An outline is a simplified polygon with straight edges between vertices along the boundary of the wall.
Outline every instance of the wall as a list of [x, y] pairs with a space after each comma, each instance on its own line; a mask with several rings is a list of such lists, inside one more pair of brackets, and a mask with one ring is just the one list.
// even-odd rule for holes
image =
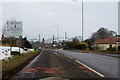
[[[110, 47], [108, 46], [111, 44], [98, 44], [94, 46], [100, 47], [98, 48], [101, 50], [105, 50]], [[116, 44], [112, 44], [112, 47], [117, 47], [117, 45]]]

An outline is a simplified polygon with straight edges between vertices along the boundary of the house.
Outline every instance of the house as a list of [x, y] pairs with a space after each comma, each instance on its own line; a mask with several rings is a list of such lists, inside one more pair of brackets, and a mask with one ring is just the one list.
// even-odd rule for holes
[[[14, 47], [19, 47], [17, 46], [21, 47], [24, 47], [24, 43], [25, 43], [23, 39], [24, 38], [11, 38], [11, 44], [13, 44], [11, 46]], [[0, 46], [10, 46], [10, 39], [10, 38], [8, 38], [2, 37], [1, 40], [1, 42]]]
[[110, 47], [112, 47], [118, 49], [120, 46], [119, 42], [120, 44], [120, 38], [112, 36], [109, 36], [111, 37], [107, 37], [102, 39], [96, 39], [94, 42], [94, 47], [97, 49], [101, 50], [105, 50]]

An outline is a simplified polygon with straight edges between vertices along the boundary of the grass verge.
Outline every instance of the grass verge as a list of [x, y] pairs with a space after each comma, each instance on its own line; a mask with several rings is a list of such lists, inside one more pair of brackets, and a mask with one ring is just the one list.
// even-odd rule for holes
[[3, 60], [2, 63], [2, 79], [6, 79], [13, 75], [15, 73], [22, 69], [24, 67], [38, 55], [39, 55], [40, 51], [35, 51], [37, 52], [32, 53], [34, 52], [29, 52], [24, 54], [13, 56], [13, 58], [7, 60]]
[[120, 54], [120, 51], [112, 51], [100, 50], [83, 50], [85, 52], [89, 52], [96, 53], [100, 53], [113, 54]]
[[86, 53], [92, 52], [90, 53], [97, 53], [110, 54], [120, 54], [120, 51], [115, 50], [117, 51], [113, 51], [101, 50], [84, 50], [72, 49], [63, 49], [65, 50], [78, 51]]

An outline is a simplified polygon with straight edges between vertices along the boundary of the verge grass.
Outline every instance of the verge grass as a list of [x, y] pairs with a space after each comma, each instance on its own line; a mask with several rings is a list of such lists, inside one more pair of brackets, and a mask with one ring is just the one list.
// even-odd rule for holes
[[24, 53], [20, 55], [16, 55], [11, 58], [7, 60], [3, 60], [2, 63], [2, 76], [3, 80], [5, 78], [7, 78], [18, 71], [24, 67], [33, 59], [38, 55], [39, 55], [40, 51], [36, 51], [36, 52], [33, 53], [33, 52]]
[[84, 50], [82, 51], [88, 52], [99, 53], [112, 54], [120, 54], [120, 51], [115, 50], [117, 51], [113, 51], [101, 50]]

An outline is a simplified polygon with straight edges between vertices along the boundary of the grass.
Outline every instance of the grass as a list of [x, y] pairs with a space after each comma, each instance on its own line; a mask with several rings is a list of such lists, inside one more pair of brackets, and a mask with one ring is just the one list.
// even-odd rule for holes
[[[89, 52], [94, 53], [98, 53], [111, 54], [120, 54], [120, 51], [115, 50], [117, 51], [113, 51], [101, 50], [80, 50], [82, 52]], [[63, 49], [66, 50], [78, 50], [79, 51], [79, 49]]]
[[26, 65], [34, 58], [41, 52], [39, 51], [35, 51], [37, 52], [32, 53], [34, 52], [29, 52], [24, 54], [13, 56], [13, 58], [7, 60], [3, 60], [2, 63], [2, 77], [5, 78], [7, 78], [12, 75], [9, 74], [13, 74], [21, 69]]
[[84, 51], [96, 53], [99, 52], [100, 53], [113, 54], [120, 54], [120, 51], [115, 50], [117, 51], [113, 51], [101, 50], [82, 50]]

